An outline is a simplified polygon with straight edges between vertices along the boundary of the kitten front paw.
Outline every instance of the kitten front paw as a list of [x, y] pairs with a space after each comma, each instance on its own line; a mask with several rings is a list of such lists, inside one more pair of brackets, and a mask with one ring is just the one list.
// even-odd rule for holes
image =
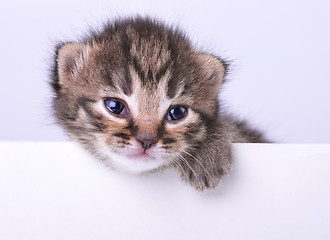
[[230, 174], [232, 166], [231, 145], [230, 147], [230, 143], [227, 147], [218, 147], [210, 151], [210, 149], [203, 148], [198, 151], [190, 153], [185, 151], [186, 155], [182, 155], [182, 161], [178, 164], [176, 164], [181, 173], [182, 180], [190, 183], [195, 189], [199, 191], [203, 191], [207, 189], [214, 189], [220, 185], [221, 179], [225, 176]]
[[189, 169], [186, 173], [182, 173], [182, 180], [185, 181], [189, 182], [195, 189], [199, 191], [203, 191], [207, 189], [214, 189], [219, 185], [221, 180], [221, 176], [212, 176], [207, 174], [201, 173], [197, 174], [190, 170]]
[[214, 189], [219, 186], [221, 181], [222, 177], [228, 175], [230, 171], [230, 170], [219, 168], [221, 169], [209, 169], [193, 166], [189, 167], [184, 167], [180, 168], [181, 172], [181, 177], [183, 181], [186, 181], [190, 183], [195, 189], [199, 191], [203, 191], [207, 189]]

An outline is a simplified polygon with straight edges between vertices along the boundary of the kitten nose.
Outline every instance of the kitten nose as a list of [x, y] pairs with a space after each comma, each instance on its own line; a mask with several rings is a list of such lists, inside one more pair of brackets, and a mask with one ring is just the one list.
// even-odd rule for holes
[[137, 137], [136, 139], [141, 143], [144, 150], [146, 150], [150, 148], [151, 148], [152, 144], [157, 142], [159, 140], [156, 138], [142, 138]]
[[144, 151], [150, 148], [151, 148], [152, 144], [158, 142], [158, 126], [155, 122], [155, 121], [147, 119], [148, 120], [141, 120], [137, 121], [137, 128], [136, 139], [141, 143], [144, 150]]

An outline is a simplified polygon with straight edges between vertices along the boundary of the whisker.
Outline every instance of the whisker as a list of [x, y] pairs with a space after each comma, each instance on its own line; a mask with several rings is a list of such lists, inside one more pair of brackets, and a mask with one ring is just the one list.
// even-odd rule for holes
[[214, 183], [216, 184], [216, 182], [210, 173], [206, 169], [202, 164], [199, 159], [198, 159], [190, 153], [188, 151], [184, 150], [183, 151], [184, 153], [190, 156], [195, 160], [197, 161], [197, 162], [209, 176], [210, 178], [213, 182]]
[[183, 173], [186, 177], [188, 179], [189, 178], [185, 170], [184, 169], [180, 164], [178, 159], [174, 158], [171, 160], [173, 160], [172, 163], [176, 166], [180, 168]]
[[182, 164], [183, 163], [192, 171], [196, 178], [197, 178], [197, 174], [193, 169], [192, 167], [186, 159], [180, 154], [178, 154], [179, 160], [182, 160]]
[[203, 188], [203, 184], [201, 182], [200, 178], [199, 178], [197, 173], [194, 171], [192, 167], [186, 159], [180, 154], [178, 154], [179, 159], [182, 160], [183, 163], [192, 171], [195, 176], [196, 180], [197, 178], [198, 184], [199, 184], [201, 188]]

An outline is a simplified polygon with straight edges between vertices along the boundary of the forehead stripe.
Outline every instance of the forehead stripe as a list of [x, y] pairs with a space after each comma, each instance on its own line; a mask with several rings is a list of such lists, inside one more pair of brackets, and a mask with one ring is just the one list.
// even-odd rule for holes
[[143, 70], [136, 57], [133, 57], [132, 61], [133, 60], [132, 64], [136, 73], [137, 73], [139, 77], [142, 84], [143, 85], [145, 85], [146, 84], [145, 73]]
[[128, 35], [125, 31], [123, 31], [120, 36], [121, 36], [121, 46], [124, 57], [122, 65], [123, 64], [125, 72], [125, 78], [122, 83], [121, 86], [123, 90], [123, 92], [127, 95], [131, 95], [132, 91], [132, 82], [128, 69], [128, 63], [130, 63], [132, 61], [130, 53], [131, 44], [132, 44], [130, 39]]
[[168, 82], [167, 95], [170, 99], [174, 98], [177, 92], [178, 88], [178, 73], [177, 75], [175, 71], [173, 71], [171, 76]]
[[171, 62], [172, 63], [170, 59], [169, 59], [164, 63], [166, 64], [162, 65], [158, 72], [156, 74], [156, 80], [158, 83], [163, 76], [164, 76], [171, 66]]

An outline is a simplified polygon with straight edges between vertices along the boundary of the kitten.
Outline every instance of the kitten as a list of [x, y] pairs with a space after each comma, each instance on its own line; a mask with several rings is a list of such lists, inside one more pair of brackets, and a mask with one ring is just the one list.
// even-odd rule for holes
[[106, 25], [101, 32], [93, 32], [81, 42], [67, 42], [58, 46], [55, 55], [56, 59], [53, 70], [54, 108], [59, 123], [66, 131], [71, 138], [78, 142], [88, 151], [115, 169], [136, 173], [143, 173], [163, 168], [172, 165], [178, 168], [184, 180], [188, 181], [198, 190], [217, 187], [223, 175], [230, 173], [232, 163], [231, 146], [232, 142], [264, 142], [265, 140], [261, 133], [248, 127], [246, 123], [237, 121], [220, 111], [218, 97], [218, 93], [226, 74], [226, 63], [219, 58], [212, 55], [196, 51], [183, 33], [178, 30], [151, 19], [138, 17], [118, 20]]

